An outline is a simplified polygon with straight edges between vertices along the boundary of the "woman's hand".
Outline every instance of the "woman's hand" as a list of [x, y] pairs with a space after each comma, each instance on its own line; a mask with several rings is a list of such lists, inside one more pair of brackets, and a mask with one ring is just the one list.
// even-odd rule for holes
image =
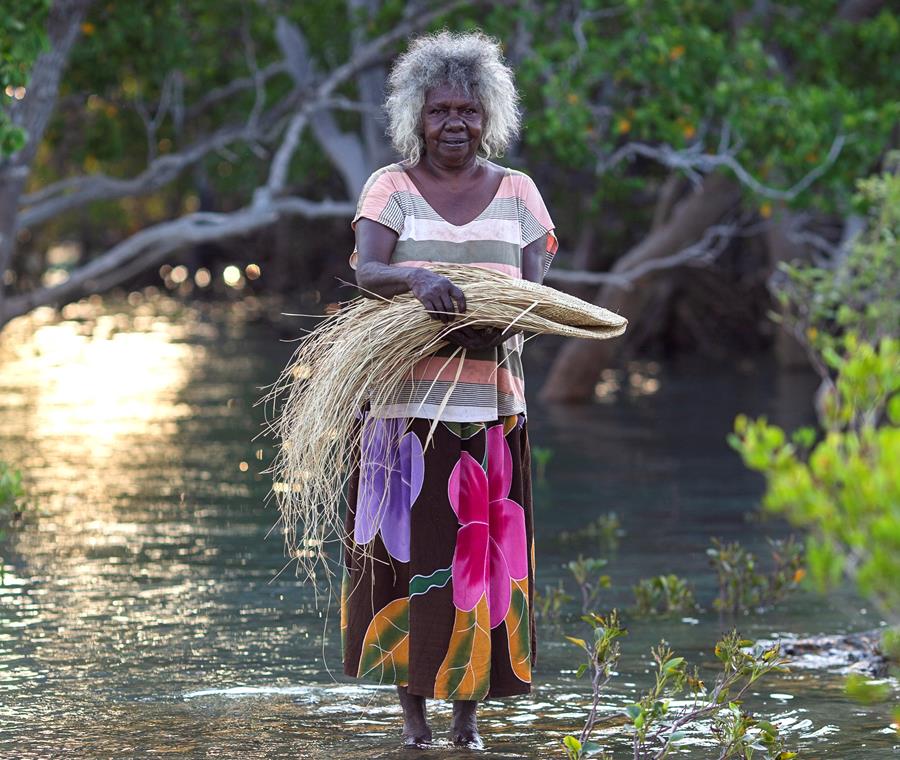
[[510, 330], [505, 332], [501, 329], [493, 327], [477, 328], [466, 325], [451, 330], [443, 337], [451, 343], [470, 350], [485, 350], [497, 347], [519, 332]]
[[457, 313], [461, 314], [466, 311], [466, 304], [464, 292], [447, 278], [423, 267], [414, 267], [408, 276], [409, 288], [413, 295], [421, 302], [432, 318], [448, 323], [455, 319]]

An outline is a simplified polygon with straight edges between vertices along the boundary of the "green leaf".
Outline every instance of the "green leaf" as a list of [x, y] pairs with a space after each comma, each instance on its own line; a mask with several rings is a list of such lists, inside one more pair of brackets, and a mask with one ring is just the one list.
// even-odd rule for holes
[[575, 737], [570, 735], [566, 735], [562, 740], [564, 745], [573, 752], [576, 753], [576, 757], [580, 756], [582, 749], [582, 745], [580, 741]]
[[663, 672], [668, 674], [677, 669], [684, 661], [684, 657], [675, 657], [666, 661], [663, 665]]
[[848, 696], [857, 701], [866, 704], [873, 704], [887, 701], [891, 696], [892, 692], [892, 688], [889, 683], [871, 681], [865, 677], [859, 674], [852, 674], [848, 676], [845, 686], [845, 691]]

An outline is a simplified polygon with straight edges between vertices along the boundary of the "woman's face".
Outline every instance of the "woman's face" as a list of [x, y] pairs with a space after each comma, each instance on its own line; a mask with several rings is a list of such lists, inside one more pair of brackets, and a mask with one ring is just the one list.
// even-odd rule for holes
[[481, 103], [475, 98], [454, 87], [447, 85], [443, 85], [426, 90], [422, 114], [425, 150], [431, 160], [445, 166], [461, 166], [473, 160], [480, 144], [484, 117], [484, 113]]

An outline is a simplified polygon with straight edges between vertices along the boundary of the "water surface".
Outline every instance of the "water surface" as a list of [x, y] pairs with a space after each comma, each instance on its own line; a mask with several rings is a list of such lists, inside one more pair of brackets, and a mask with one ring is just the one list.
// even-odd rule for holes
[[[257, 301], [187, 308], [170, 299], [132, 295], [128, 303], [92, 301], [67, 307], [59, 320], [46, 311], [11, 325], [0, 337], [0, 458], [23, 470], [38, 515], [3, 552], [6, 576], [0, 600], [0, 757], [370, 758], [471, 757], [472, 753], [442, 745], [427, 752], [398, 748], [399, 712], [392, 688], [366, 685], [342, 676], [335, 606], [297, 583], [285, 564], [272, 505], [264, 506], [271, 441], [259, 438], [263, 411], [254, 404], [292, 352]], [[631, 605], [631, 586], [638, 578], [670, 571], [689, 577], [707, 609], [716, 591], [705, 553], [712, 536], [739, 540], [764, 553], [764, 535], [786, 535], [785, 525], [749, 522], [763, 487], [723, 442], [737, 412], [763, 413], [789, 427], [809, 420], [810, 377], [781, 377], [765, 364], [749, 360], [736, 368], [713, 368], [701, 362], [635, 363], [620, 373], [607, 372], [592, 406], [543, 409], [535, 398], [551, 341], [529, 343], [529, 421], [533, 444], [553, 450], [546, 481], [535, 484], [538, 586], [566, 577], [558, 534], [613, 509], [626, 532], [616, 553], [586, 546], [587, 554], [609, 557], [613, 585], [600, 602], [605, 607]], [[711, 678], [714, 640], [735, 622], [748, 638], [842, 632], [877, 627], [880, 618], [848, 589], [824, 598], [803, 591], [768, 613], [729, 621], [711, 612], [662, 622], [629, 620], [619, 672], [609, 688], [606, 710], [629, 703], [649, 681], [649, 648], [663, 637]], [[827, 664], [768, 678], [748, 703], [782, 725], [789, 744], [805, 757], [847, 759], [898, 756], [887, 707], [863, 707], [842, 696], [842, 676]], [[530, 697], [489, 702], [479, 711], [487, 758], [560, 758], [559, 737], [581, 727], [588, 685], [573, 678], [579, 655], [563, 634], [583, 635], [572, 608], [563, 625], [540, 624], [535, 686]], [[681, 756], [713, 758], [707, 727], [692, 735]], [[631, 757], [626, 733], [614, 728], [603, 735], [616, 757]], [[430, 702], [436, 736], [445, 736], [450, 706]]]

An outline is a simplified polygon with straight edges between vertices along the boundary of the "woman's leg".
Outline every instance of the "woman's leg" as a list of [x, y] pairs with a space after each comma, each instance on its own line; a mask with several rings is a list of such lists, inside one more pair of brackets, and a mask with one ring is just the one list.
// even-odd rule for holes
[[398, 693], [404, 716], [404, 722], [403, 735], [405, 743], [409, 745], [415, 745], [429, 743], [432, 739], [432, 732], [426, 721], [426, 701], [424, 697], [409, 694], [406, 686], [398, 686]]
[[484, 745], [478, 732], [476, 719], [477, 701], [457, 700], [453, 702], [453, 715], [451, 727], [451, 734], [454, 744], [461, 745], [475, 749], [482, 749]]

